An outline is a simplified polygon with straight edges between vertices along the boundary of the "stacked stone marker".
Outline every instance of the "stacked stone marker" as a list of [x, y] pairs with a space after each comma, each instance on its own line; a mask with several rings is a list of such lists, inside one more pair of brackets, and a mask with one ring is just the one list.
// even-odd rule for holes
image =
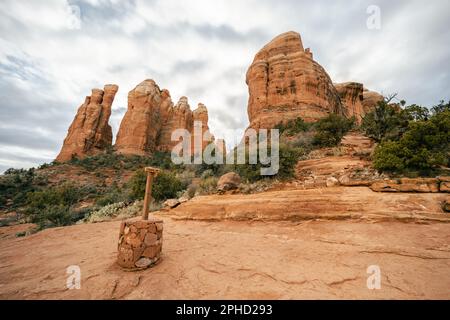
[[118, 248], [118, 254], [117, 263], [123, 268], [130, 270], [139, 270], [147, 268], [155, 264], [160, 258], [162, 247], [163, 221], [154, 219], [148, 220], [149, 210], [149, 206], [152, 199], [151, 195], [153, 178], [159, 173], [159, 169], [148, 167], [145, 170], [147, 177], [142, 220], [138, 221], [126, 221], [122, 222], [120, 229]]

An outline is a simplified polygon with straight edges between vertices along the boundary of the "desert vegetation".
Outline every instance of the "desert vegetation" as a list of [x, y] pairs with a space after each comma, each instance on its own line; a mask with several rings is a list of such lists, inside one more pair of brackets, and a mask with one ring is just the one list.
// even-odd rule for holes
[[396, 106], [389, 105], [385, 100], [378, 104], [375, 110], [365, 116], [361, 127], [362, 131], [368, 136], [379, 142], [374, 154], [373, 165], [377, 170], [401, 174], [430, 175], [438, 174], [442, 168], [449, 167], [450, 163], [450, 102], [442, 102], [430, 110], [424, 107], [413, 105], [400, 109]]
[[[294, 178], [296, 165], [299, 160], [306, 159], [317, 150], [338, 147], [344, 135], [351, 130], [358, 130], [378, 143], [372, 158], [374, 169], [394, 175], [416, 176], [437, 174], [450, 165], [449, 161], [450, 157], [450, 110], [449, 103], [442, 103], [429, 109], [415, 105], [406, 106], [403, 101], [399, 104], [392, 104], [387, 100], [379, 102], [376, 108], [365, 116], [360, 126], [356, 125], [354, 117], [349, 119], [335, 114], [331, 114], [314, 123], [307, 123], [300, 117], [274, 126], [280, 131], [280, 146], [279, 153], [280, 169], [275, 176], [264, 176], [260, 174], [261, 164], [227, 164], [173, 165], [169, 153], [157, 152], [150, 157], [134, 156], [126, 156], [115, 153], [112, 149], [102, 154], [79, 159], [74, 157], [66, 163], [53, 162], [34, 169], [8, 169], [0, 179], [0, 208], [5, 211], [16, 211], [20, 220], [36, 223], [38, 230], [50, 227], [70, 225], [79, 222], [96, 222], [118, 218], [125, 218], [137, 215], [141, 211], [145, 185], [146, 176], [143, 170], [144, 166], [154, 166], [163, 170], [155, 180], [152, 192], [155, 202], [152, 206], [152, 210], [160, 209], [164, 200], [183, 197], [189, 199], [195, 196], [216, 193], [218, 180], [224, 174], [232, 171], [238, 173], [242, 180], [238, 191], [245, 194], [267, 190], [275, 182], [288, 181]], [[55, 172], [67, 170], [69, 168], [93, 174], [95, 178], [87, 182], [80, 182], [75, 176], [70, 183], [62, 178], [53, 182], [51, 178]], [[126, 181], [121, 178], [127, 174], [130, 178]]]

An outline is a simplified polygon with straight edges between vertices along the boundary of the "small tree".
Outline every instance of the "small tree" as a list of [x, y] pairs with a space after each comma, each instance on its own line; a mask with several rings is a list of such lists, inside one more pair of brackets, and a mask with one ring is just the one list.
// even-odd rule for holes
[[393, 171], [397, 172], [417, 170], [423, 172], [429, 172], [434, 168], [441, 165], [446, 166], [450, 166], [450, 111], [444, 111], [433, 116], [427, 121], [411, 121], [407, 130], [398, 141], [384, 141], [376, 148], [374, 156], [374, 167], [381, 171]]
[[344, 135], [354, 126], [355, 122], [355, 118], [348, 119], [339, 115], [335, 114], [331, 114], [326, 117], [319, 120], [315, 125], [315, 129], [316, 133], [313, 139], [313, 144], [319, 146], [326, 147], [330, 147], [338, 145], [341, 141]]
[[[187, 188], [187, 186], [172, 173], [167, 171], [161, 171], [158, 175], [153, 181], [152, 192], [152, 197], [157, 201], [164, 201], [164, 200], [177, 197], [177, 193]], [[144, 170], [138, 170], [130, 180], [129, 184], [130, 192], [130, 196], [133, 200], [138, 199], [143, 199], [145, 194], [146, 180], [146, 175]]]
[[361, 128], [367, 136], [378, 142], [382, 141], [383, 139], [394, 140], [399, 138], [406, 130], [410, 117], [406, 112], [401, 111], [398, 107], [391, 105], [386, 101], [380, 101], [375, 109], [364, 117], [361, 126]]

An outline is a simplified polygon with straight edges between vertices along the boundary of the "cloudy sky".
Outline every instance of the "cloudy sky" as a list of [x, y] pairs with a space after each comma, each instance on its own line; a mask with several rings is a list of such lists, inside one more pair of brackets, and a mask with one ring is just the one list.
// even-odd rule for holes
[[[0, 172], [11, 167], [29, 167], [52, 161], [56, 156], [77, 109], [91, 89], [109, 83], [118, 84], [120, 88], [113, 106], [112, 124], [115, 134], [127, 105], [126, 97], [128, 92], [144, 79], [152, 78], [163, 88], [168, 88], [175, 103], [180, 96], [187, 95], [193, 110], [200, 101], [209, 108], [211, 130], [219, 139], [225, 129], [243, 130], [248, 124], [246, 109], [248, 96], [245, 80], [245, 73], [255, 54], [263, 45], [282, 32], [293, 30], [300, 33], [305, 47], [311, 47], [315, 58], [328, 72], [334, 82], [355, 81], [362, 82], [370, 89], [384, 93], [398, 92], [400, 97], [408, 102], [430, 106], [450, 97], [450, 30], [448, 23], [450, 16], [450, 0], [418, 1], [363, 1], [309, 1], [251, 0], [247, 1], [145, 0], [120, 1], [116, 0], [0, 0]], [[372, 5], [380, 9], [380, 29], [373, 24], [374, 11]]]

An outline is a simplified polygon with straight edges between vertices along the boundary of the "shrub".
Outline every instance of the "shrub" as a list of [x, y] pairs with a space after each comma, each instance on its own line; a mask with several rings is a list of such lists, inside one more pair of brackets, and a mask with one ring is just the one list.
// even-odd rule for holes
[[374, 167], [381, 171], [389, 171], [398, 172], [418, 170], [424, 173], [429, 173], [434, 168], [441, 165], [446, 166], [450, 166], [450, 110], [433, 115], [428, 121], [411, 121], [407, 130], [398, 141], [386, 141], [377, 146], [374, 156]]
[[195, 177], [195, 171], [185, 170], [180, 173], [177, 173], [176, 176], [184, 185], [189, 185]]
[[[270, 179], [276, 178], [283, 179], [289, 179], [294, 177], [295, 171], [295, 166], [298, 161], [298, 159], [305, 151], [301, 148], [294, 148], [284, 144], [280, 144], [279, 149], [279, 168], [278, 172], [274, 175], [270, 176], [265, 176], [261, 175], [261, 168], [264, 167], [258, 160], [258, 164], [249, 164], [248, 162], [245, 164], [239, 164], [234, 166], [234, 171], [238, 173], [244, 181], [253, 182], [263, 179], [269, 178]], [[271, 151], [269, 149], [268, 153], [269, 155]], [[258, 156], [259, 158], [259, 151]]]
[[446, 111], [450, 111], [450, 102], [449, 100], [446, 104], [443, 99], [439, 104], [431, 108], [433, 115], [435, 115]]
[[87, 219], [87, 222], [93, 223], [98, 222], [105, 221], [109, 220], [118, 214], [119, 210], [125, 208], [126, 204], [123, 202], [118, 202], [120, 203], [116, 203], [105, 206], [98, 210], [91, 213]]
[[214, 174], [213, 170], [209, 169], [207, 170], [206, 170], [201, 174], [201, 178], [204, 179], [214, 176]]
[[34, 213], [38, 213], [39, 211], [44, 209], [49, 206], [70, 206], [76, 203], [82, 196], [80, 189], [70, 184], [66, 184], [56, 187], [50, 188], [40, 191], [36, 191], [28, 194], [28, 198], [27, 202], [28, 206], [28, 210]]
[[51, 227], [70, 225], [84, 216], [85, 212], [83, 211], [76, 211], [72, 209], [73, 205], [82, 199], [85, 194], [83, 190], [70, 184], [63, 184], [65, 185], [50, 188], [43, 190], [31, 192], [27, 194], [27, 205], [24, 213], [30, 218], [32, 222], [37, 223], [40, 229]]
[[[171, 172], [165, 171], [161, 171], [158, 175], [153, 181], [152, 190], [152, 197], [157, 201], [164, 201], [164, 200], [176, 197], [178, 192], [182, 191], [186, 188], [186, 184], [181, 181]], [[130, 195], [131, 199], [143, 199], [145, 194], [146, 178], [146, 173], [142, 170], [138, 170], [135, 174], [130, 180], [129, 185], [130, 191]]]
[[198, 188], [198, 186], [193, 184], [192, 184], [188, 186], [186, 193], [187, 197], [190, 199], [194, 197]]
[[[134, 217], [140, 215], [142, 212], [143, 206], [143, 202], [142, 200], [138, 200], [129, 205], [124, 208], [119, 210], [117, 217], [118, 218], [124, 219]], [[153, 202], [150, 206], [149, 211], [155, 211], [155, 207], [156, 208], [154, 203]]]
[[324, 147], [330, 147], [338, 145], [341, 141], [344, 135], [354, 126], [355, 120], [354, 118], [349, 119], [335, 114], [331, 114], [326, 117], [319, 120], [314, 126], [316, 132], [313, 139], [313, 144], [317, 146]]
[[33, 222], [38, 224], [39, 229], [43, 229], [51, 227], [66, 226], [72, 224], [74, 221], [73, 217], [73, 213], [69, 206], [59, 205], [51, 205], [53, 206], [48, 206], [38, 214], [33, 216]]
[[127, 194], [126, 190], [123, 190], [115, 184], [113, 184], [113, 185], [105, 190], [100, 196], [99, 198], [98, 195], [95, 204], [98, 206], [104, 206], [115, 203], [120, 202], [127, 202], [129, 198], [128, 194]]
[[311, 128], [311, 124], [307, 123], [300, 117], [298, 117], [298, 118], [290, 120], [284, 123], [281, 123], [275, 126], [274, 128], [279, 130], [280, 135], [285, 134], [288, 136], [290, 136], [294, 135], [298, 133], [307, 131]]
[[211, 194], [216, 192], [217, 188], [218, 178], [213, 176], [205, 179], [202, 179], [199, 184], [198, 192], [201, 194]]
[[172, 163], [170, 153], [164, 152], [155, 152], [152, 156], [125, 155], [117, 154], [112, 152], [108, 152], [80, 159], [75, 157], [71, 159], [69, 163], [73, 165], [80, 166], [90, 171], [94, 171], [100, 168], [112, 168], [118, 170], [122, 169], [135, 170], [147, 166], [156, 166], [165, 169], [175, 169], [179, 167]]
[[429, 119], [430, 113], [428, 109], [424, 107], [417, 105], [414, 104], [409, 106], [405, 107], [404, 111], [411, 120], [416, 121], [425, 121]]
[[26, 203], [27, 199], [27, 193], [31, 192], [35, 190], [35, 186], [36, 176], [34, 168], [28, 170], [22, 169], [11, 169], [6, 170], [3, 176], [0, 176], [0, 208], [7, 208], [8, 204], [8, 200], [12, 200], [11, 208], [17, 208], [22, 206]]
[[[362, 121], [361, 128], [365, 134], [367, 136], [378, 142], [385, 140], [398, 140], [407, 128], [412, 116], [406, 111], [399, 110], [392, 105], [390, 105], [385, 101], [380, 101], [374, 111], [367, 114]], [[413, 112], [414, 107], [409, 111]]]

